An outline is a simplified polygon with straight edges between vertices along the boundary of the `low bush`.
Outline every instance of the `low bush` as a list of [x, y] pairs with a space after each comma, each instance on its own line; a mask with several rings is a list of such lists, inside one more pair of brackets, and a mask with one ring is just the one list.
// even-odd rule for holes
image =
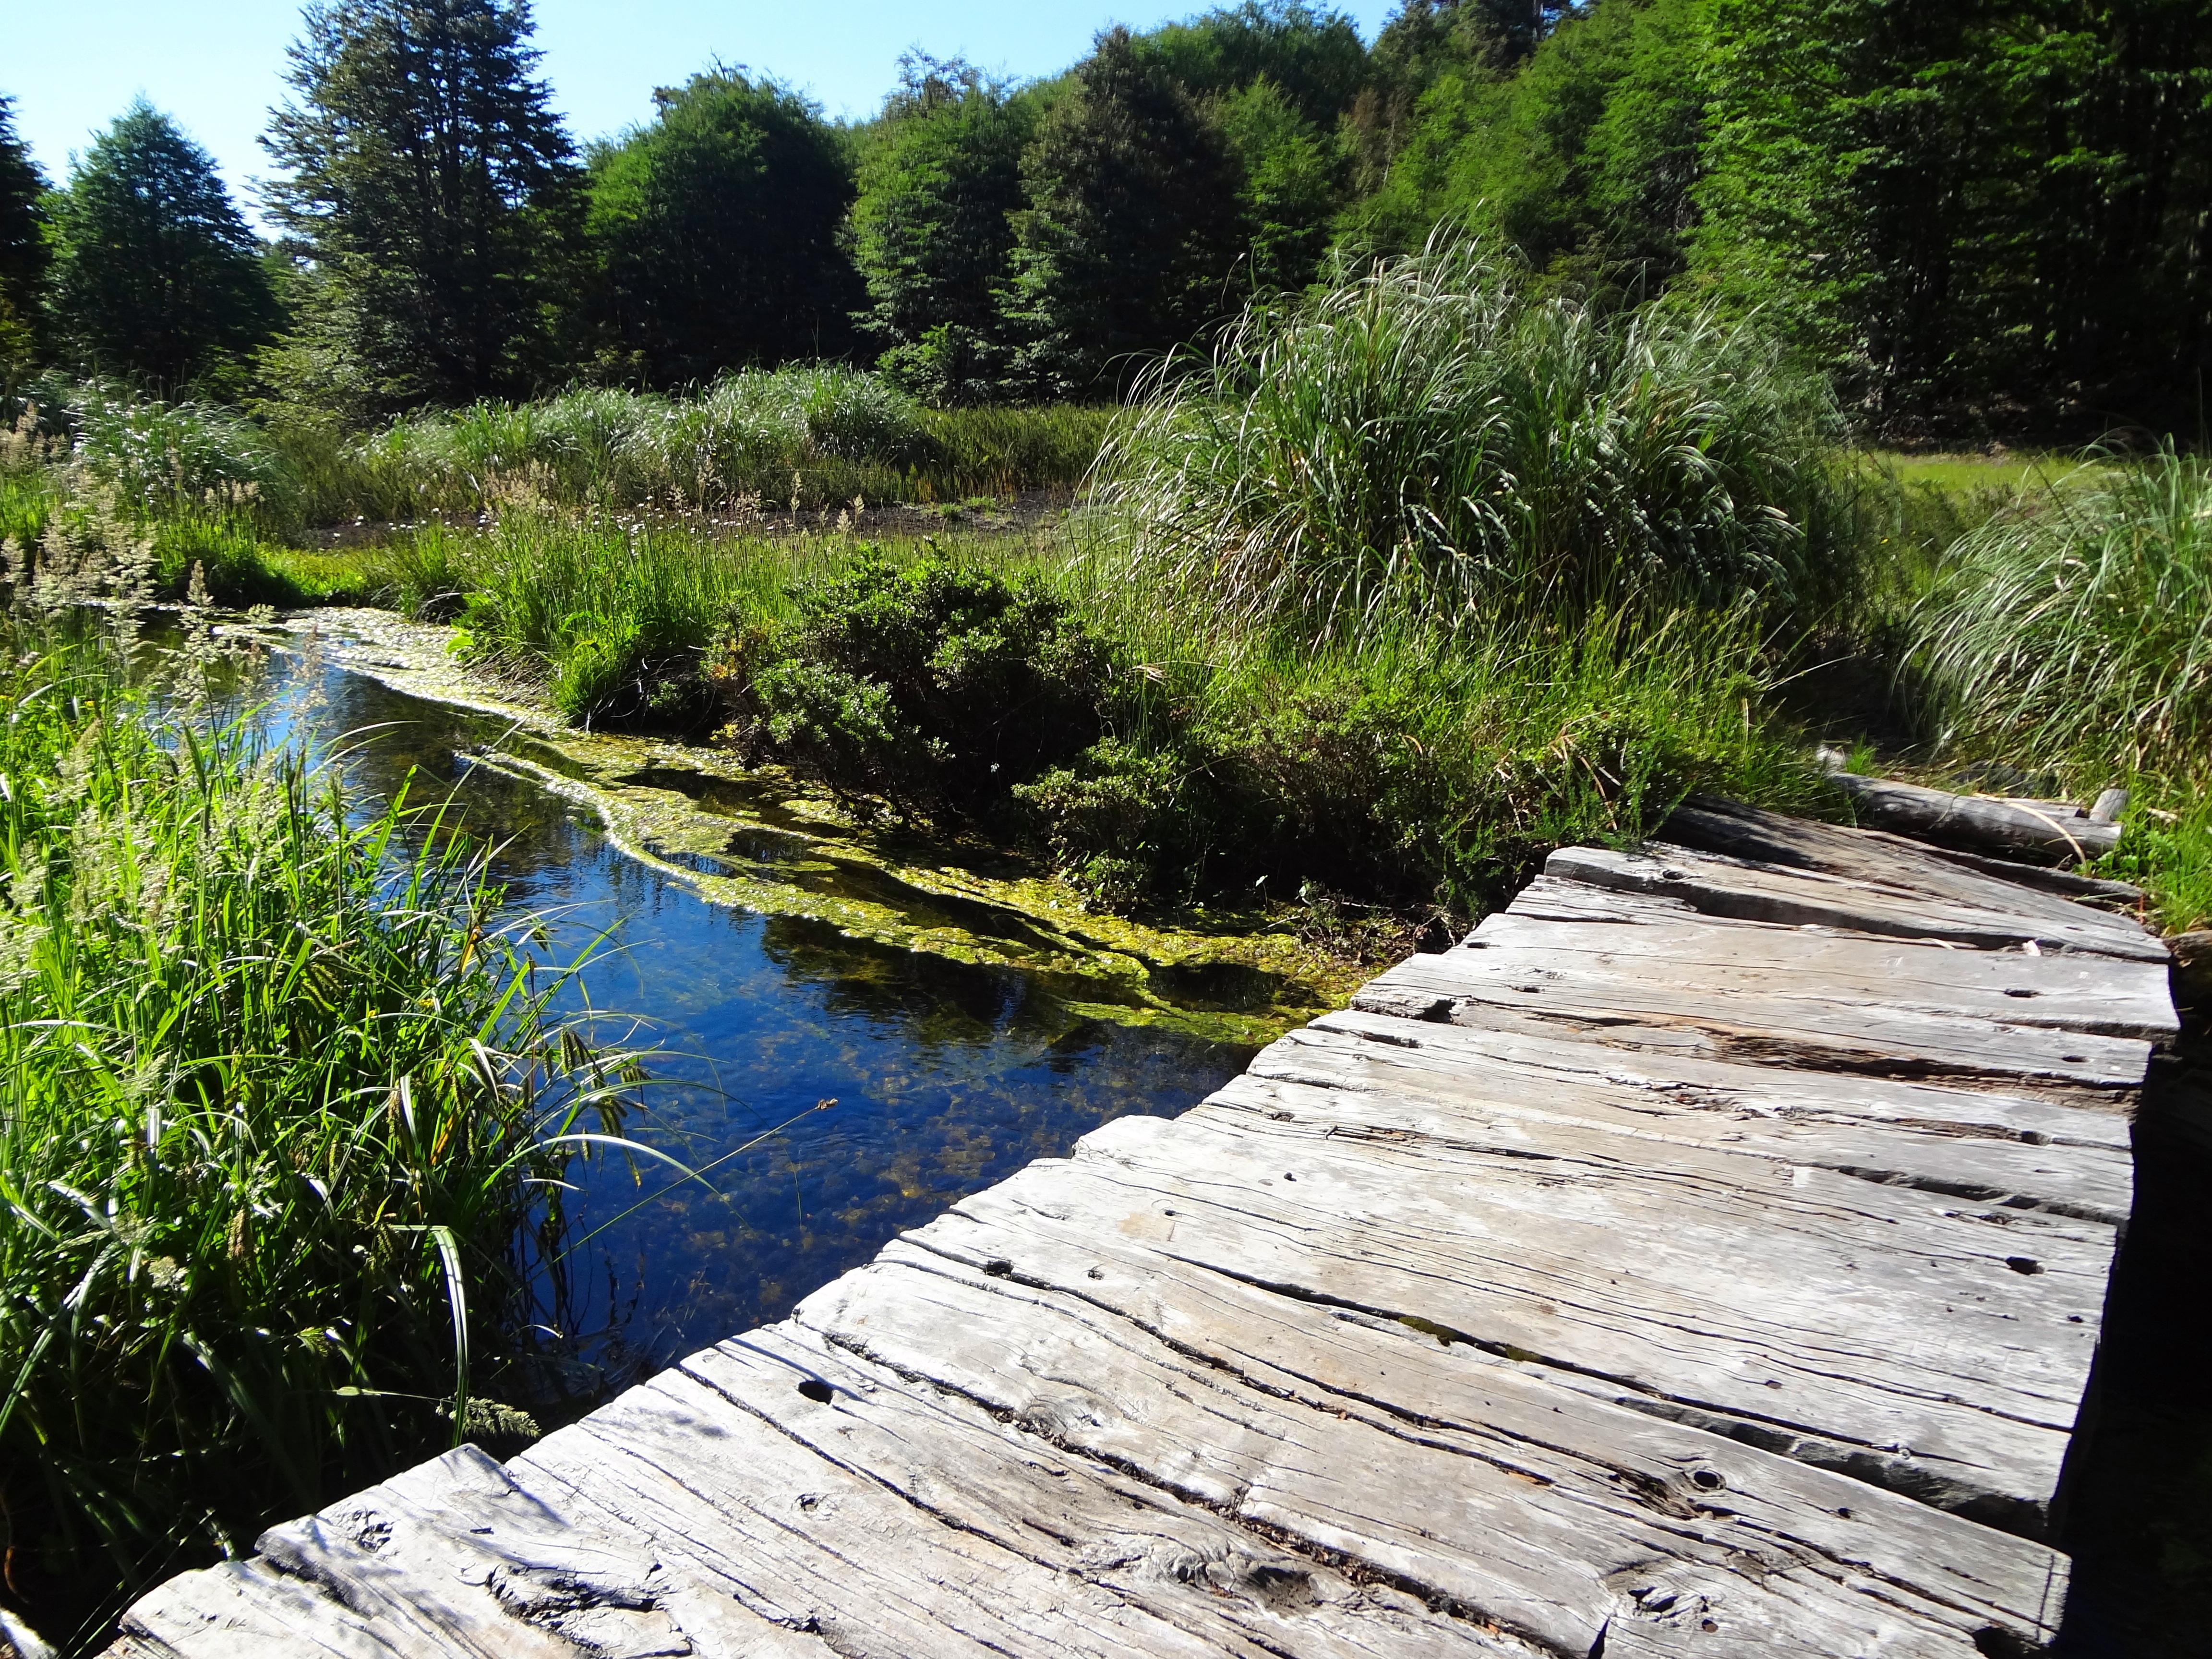
[[844, 570], [796, 586], [790, 621], [729, 635], [713, 672], [730, 690], [731, 734], [744, 748], [793, 763], [856, 802], [880, 801], [908, 817], [992, 817], [1042, 769], [1068, 759], [1097, 738], [1111, 674], [1106, 642], [1033, 578], [1009, 580], [990, 570], [936, 556], [902, 564], [866, 548]]

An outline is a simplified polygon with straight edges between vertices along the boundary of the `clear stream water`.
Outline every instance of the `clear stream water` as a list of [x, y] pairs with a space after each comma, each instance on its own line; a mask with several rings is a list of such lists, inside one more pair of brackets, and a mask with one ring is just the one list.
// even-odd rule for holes
[[[515, 908], [556, 915], [548, 959], [564, 962], [605, 929], [613, 936], [583, 983], [592, 1005], [644, 1023], [635, 1040], [659, 1050], [647, 1109], [631, 1116], [624, 1132], [710, 1174], [711, 1193], [653, 1164], [599, 1158], [577, 1167], [572, 1237], [581, 1237], [653, 1193], [665, 1194], [607, 1229], [574, 1257], [561, 1339], [575, 1395], [589, 1398], [727, 1335], [785, 1316], [796, 1301], [950, 1205], [1121, 1115], [1179, 1113], [1243, 1068], [1249, 1048], [1073, 1014], [1018, 969], [975, 966], [857, 941], [818, 921], [730, 911], [611, 846], [586, 808], [469, 757], [505, 731], [501, 720], [407, 695], [344, 667], [279, 654], [268, 714], [273, 731], [325, 744], [351, 738], [349, 769], [358, 784], [386, 796], [416, 771], [410, 798], [422, 802], [453, 786], [471, 832], [501, 841], [493, 867]], [[725, 1156], [795, 1116], [799, 1121], [725, 1163]]]

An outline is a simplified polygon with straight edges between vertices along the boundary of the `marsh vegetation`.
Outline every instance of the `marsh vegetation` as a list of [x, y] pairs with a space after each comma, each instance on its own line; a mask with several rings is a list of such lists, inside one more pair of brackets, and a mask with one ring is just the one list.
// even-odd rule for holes
[[[842, 128], [777, 82], [717, 68], [658, 95], [652, 121], [577, 153], [534, 74], [527, 8], [495, 0], [313, 7], [270, 137], [281, 257], [265, 260], [204, 155], [155, 110], [135, 106], [47, 193], [0, 103], [0, 1601], [85, 1649], [136, 1588], [462, 1436], [523, 1439], [532, 1343], [558, 1318], [568, 1194], [589, 1157], [665, 1156], [618, 1143], [659, 1084], [580, 1008], [579, 964], [490, 874], [501, 823], [459, 824], [427, 782], [375, 793], [257, 716], [253, 653], [216, 624], [252, 606], [376, 605], [442, 629], [460, 675], [579, 730], [644, 738], [789, 787], [847, 832], [1032, 882], [1067, 915], [1288, 935], [1346, 969], [1451, 939], [1565, 842], [1632, 842], [1693, 790], [1844, 818], [1815, 750], [1960, 787], [2135, 801], [2109, 873], [2142, 883], [2166, 930], [2212, 921], [2212, 470], [2173, 439], [2212, 337], [2202, 243], [2203, 112], [2162, 89], [2204, 78], [2203, 41], [2154, 6], [2086, 15], [2063, 40], [2002, 6], [1903, 31], [1884, 7], [1408, 0], [1370, 46], [1338, 15], [1257, 3], [1140, 34], [1109, 30], [1067, 75], [1024, 87], [916, 55], [875, 121]], [[839, 1248], [1054, 1139], [1072, 1121], [1042, 1112], [998, 1150], [963, 1143], [932, 1186], [905, 1147], [881, 1156]], [[486, 88], [476, 136], [507, 168], [420, 178], [399, 164], [443, 85]], [[197, 311], [122, 278], [165, 258], [205, 278]], [[708, 1304], [757, 1316], [768, 1291]]]

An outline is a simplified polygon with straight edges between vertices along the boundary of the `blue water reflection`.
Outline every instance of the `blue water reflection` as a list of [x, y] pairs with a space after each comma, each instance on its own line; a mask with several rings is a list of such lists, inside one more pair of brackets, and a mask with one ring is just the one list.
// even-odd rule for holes
[[[280, 663], [274, 722], [327, 739], [380, 727], [346, 763], [359, 782], [386, 794], [416, 769], [416, 800], [453, 785], [471, 830], [501, 841], [494, 867], [516, 907], [556, 913], [550, 957], [562, 959], [605, 929], [611, 942], [583, 984], [592, 1005], [642, 1022], [637, 1036], [660, 1051], [650, 1107], [628, 1131], [709, 1175], [712, 1189], [673, 1181], [661, 1166], [602, 1159], [584, 1170], [570, 1209], [576, 1237], [605, 1228], [574, 1257], [559, 1343], [584, 1394], [595, 1394], [727, 1334], [784, 1316], [795, 1301], [948, 1206], [1119, 1115], [1179, 1113], [1242, 1068], [1249, 1049], [1073, 1015], [1018, 970], [971, 966], [859, 942], [820, 922], [728, 912], [611, 848], [583, 809], [467, 757], [500, 733], [499, 722], [412, 697], [333, 665], [307, 672], [295, 658]], [[623, 1209], [659, 1194], [625, 1220]]]

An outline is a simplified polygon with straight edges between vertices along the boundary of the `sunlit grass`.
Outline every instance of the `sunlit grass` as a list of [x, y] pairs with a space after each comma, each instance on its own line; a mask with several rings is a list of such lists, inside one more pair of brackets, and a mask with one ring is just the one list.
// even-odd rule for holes
[[124, 612], [32, 607], [35, 574], [17, 582], [0, 688], [12, 716], [0, 729], [0, 1490], [9, 1586], [33, 1623], [71, 1645], [92, 1639], [133, 1592], [169, 1571], [248, 1548], [258, 1528], [386, 1474], [463, 1435], [513, 1434], [526, 1419], [479, 1398], [531, 1319], [545, 1317], [544, 1268], [562, 1237], [558, 1181], [583, 1147], [576, 1133], [616, 1128], [635, 1063], [594, 1049], [551, 1006], [565, 975], [530, 966], [531, 921], [504, 913], [478, 860], [426, 809], [355, 799], [335, 773], [258, 742], [250, 722], [199, 713], [193, 691], [210, 666], [204, 613], [189, 613], [182, 678], [142, 685]]

